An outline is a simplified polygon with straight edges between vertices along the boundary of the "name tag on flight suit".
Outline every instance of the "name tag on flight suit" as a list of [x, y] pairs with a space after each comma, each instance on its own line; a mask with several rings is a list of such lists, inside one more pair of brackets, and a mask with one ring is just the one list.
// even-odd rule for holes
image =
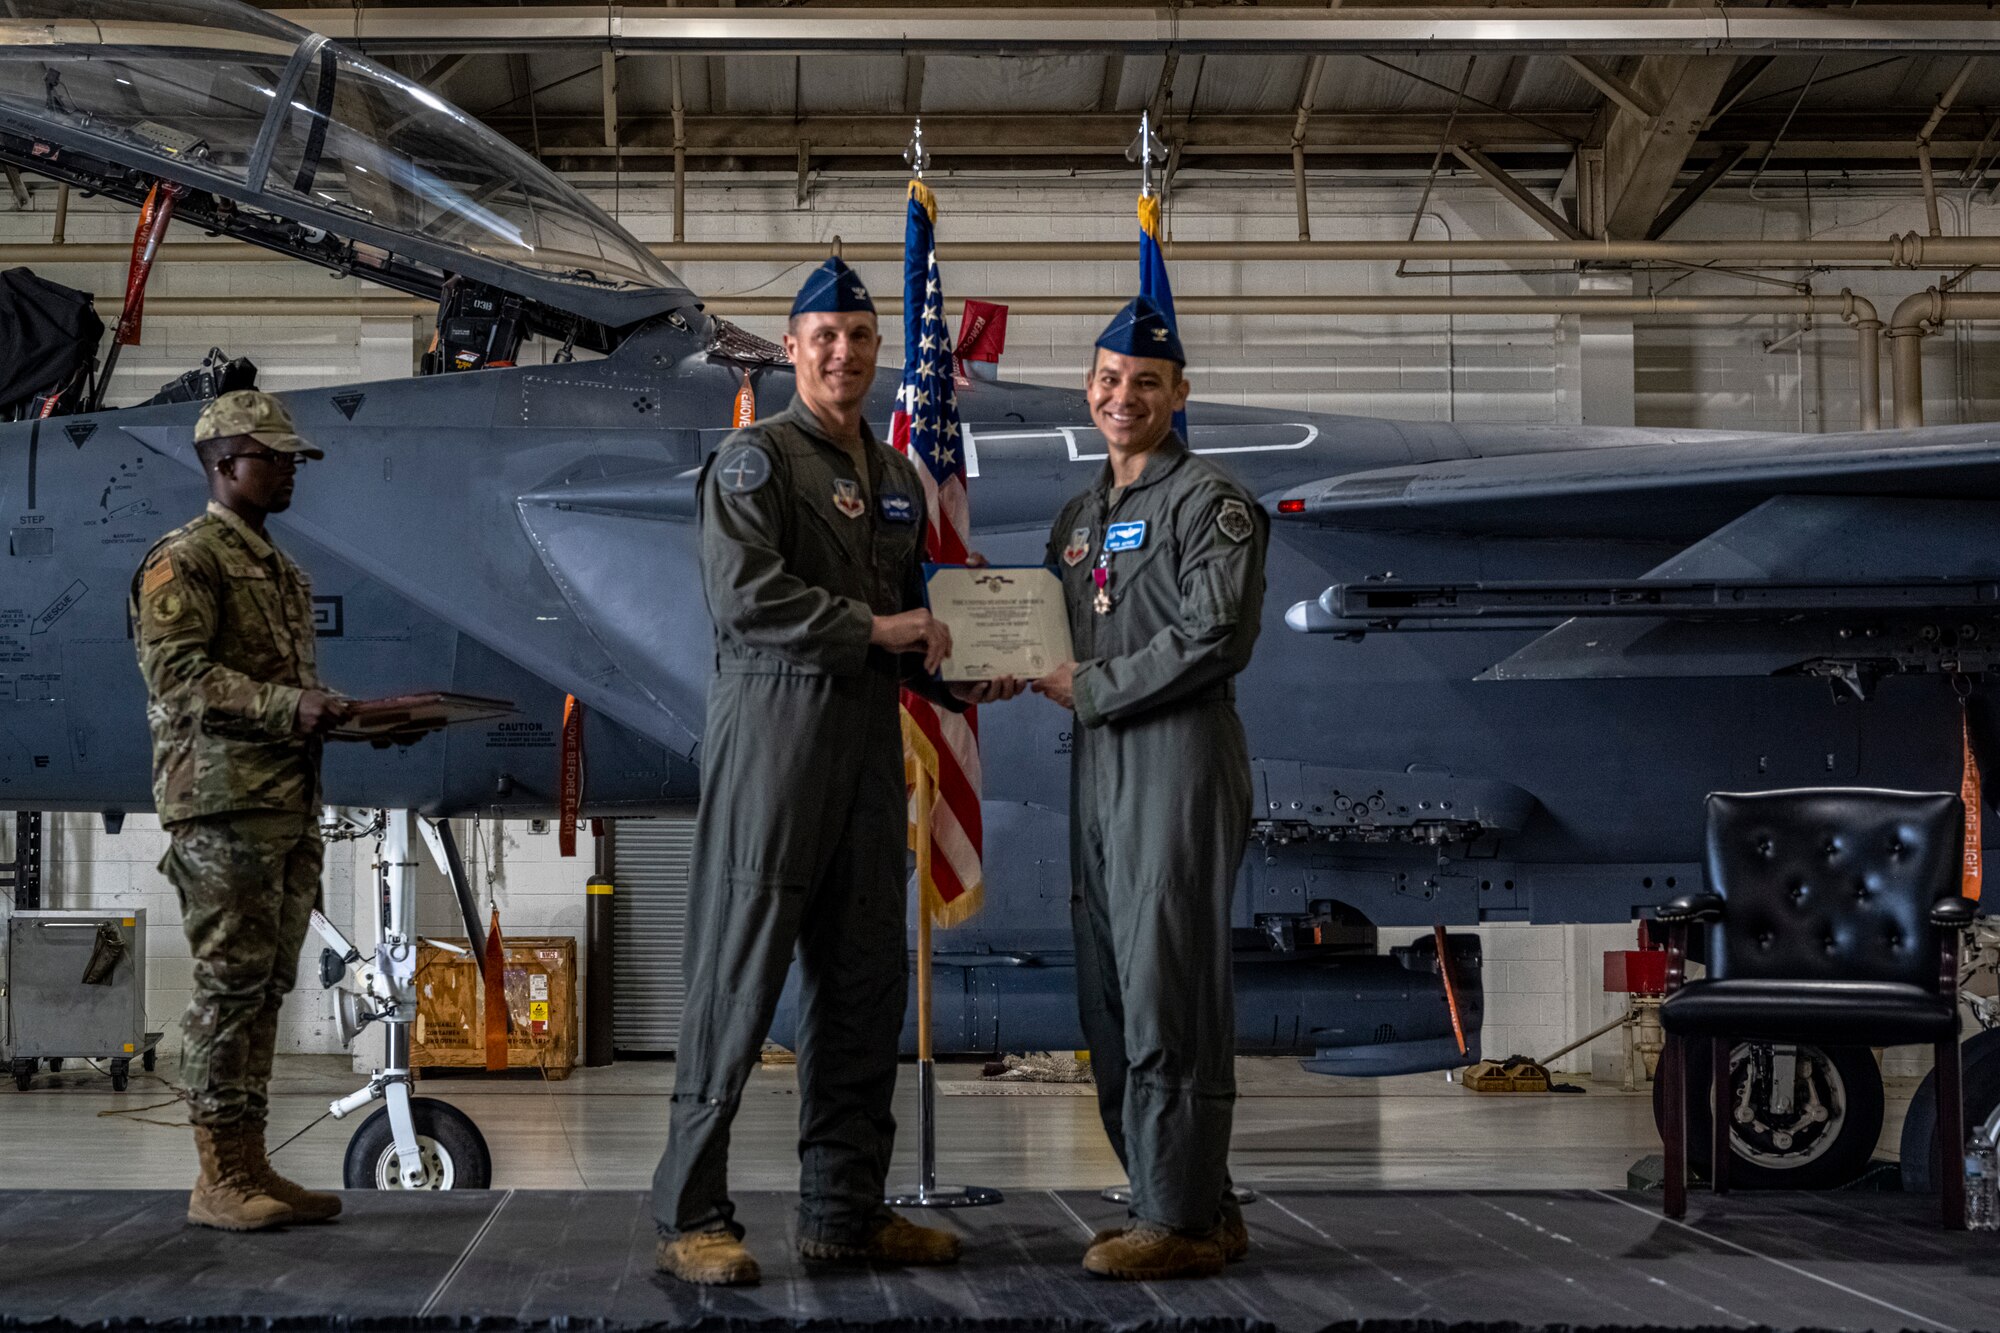
[[1103, 549], [1108, 553], [1114, 553], [1137, 550], [1143, 546], [1146, 535], [1147, 521], [1137, 520], [1112, 524], [1107, 530]]
[[914, 522], [916, 515], [915, 505], [911, 497], [901, 494], [890, 493], [881, 496], [879, 502], [880, 517], [886, 522], [904, 524]]

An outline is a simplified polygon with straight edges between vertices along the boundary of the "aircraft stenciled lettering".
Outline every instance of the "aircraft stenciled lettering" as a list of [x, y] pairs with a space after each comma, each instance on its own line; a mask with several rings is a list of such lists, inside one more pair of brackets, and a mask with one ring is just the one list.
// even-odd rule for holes
[[74, 580], [36, 619], [30, 631], [31, 635], [44, 634], [88, 592], [87, 585], [80, 580]]

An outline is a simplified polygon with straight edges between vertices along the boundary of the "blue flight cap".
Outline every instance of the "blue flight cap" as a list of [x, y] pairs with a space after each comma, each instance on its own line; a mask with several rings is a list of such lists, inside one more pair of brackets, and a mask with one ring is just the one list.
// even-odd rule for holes
[[1147, 297], [1140, 295], [1118, 312], [1096, 341], [1096, 347], [1128, 356], [1168, 360], [1182, 366], [1186, 364], [1185, 354], [1173, 325], [1157, 304]]
[[861, 278], [838, 257], [828, 257], [822, 266], [811, 273], [799, 291], [789, 313], [794, 316], [806, 313], [876, 312]]

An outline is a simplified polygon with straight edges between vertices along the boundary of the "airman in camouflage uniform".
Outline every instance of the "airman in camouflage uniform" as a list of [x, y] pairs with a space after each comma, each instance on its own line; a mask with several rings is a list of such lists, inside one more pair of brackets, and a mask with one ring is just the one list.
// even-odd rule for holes
[[298, 1220], [326, 1220], [341, 1210], [337, 1196], [307, 1191], [275, 1174], [265, 1156], [264, 1129], [278, 1013], [296, 978], [297, 961], [319, 889], [323, 855], [319, 827], [321, 735], [346, 715], [349, 705], [323, 688], [317, 672], [310, 583], [264, 531], [264, 517], [289, 506], [299, 460], [324, 454], [299, 436], [284, 404], [261, 391], [237, 391], [215, 400], [199, 417], [193, 437], [212, 494], [205, 514], [164, 537], [149, 551], [133, 581], [130, 607], [140, 667], [147, 685], [157, 811], [173, 842], [159, 867], [176, 888], [194, 964], [193, 995], [183, 1023], [182, 1077], [201, 1154], [201, 1178], [190, 1200], [190, 1221], [233, 1230], [259, 1229]]

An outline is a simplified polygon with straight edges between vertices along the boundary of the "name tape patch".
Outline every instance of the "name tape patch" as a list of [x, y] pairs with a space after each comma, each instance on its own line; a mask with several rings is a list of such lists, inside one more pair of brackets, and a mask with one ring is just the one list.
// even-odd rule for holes
[[911, 497], [903, 494], [888, 493], [881, 496], [879, 502], [879, 512], [884, 521], [894, 523], [905, 524], [914, 522], [916, 517], [915, 504]]
[[1105, 552], [1116, 553], [1140, 549], [1144, 545], [1147, 528], [1146, 519], [1111, 524], [1106, 531], [1104, 546]]

